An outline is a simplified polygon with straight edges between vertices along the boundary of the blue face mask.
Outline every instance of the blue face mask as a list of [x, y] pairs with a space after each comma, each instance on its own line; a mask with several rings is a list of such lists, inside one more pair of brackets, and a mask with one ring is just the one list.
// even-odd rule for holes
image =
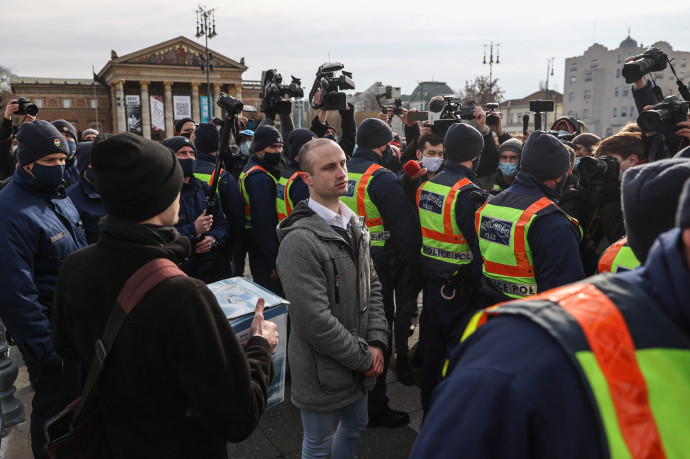
[[69, 157], [73, 156], [76, 152], [76, 142], [72, 140], [68, 139], [64, 139], [67, 141], [70, 153], [68, 155]]
[[195, 167], [195, 159], [187, 158], [189, 159], [178, 159], [182, 169], [184, 177], [191, 177], [193, 174]]
[[337, 142], [337, 140], [336, 136], [332, 134], [327, 134], [329, 135], [325, 135], [324, 138], [329, 139], [335, 142]]
[[270, 153], [266, 152], [264, 155], [264, 159], [269, 165], [273, 166], [277, 166], [280, 162], [282, 154], [281, 152], [275, 153]]
[[250, 151], [251, 141], [247, 140], [248, 141], [243, 141], [240, 146], [241, 151], [243, 156], [248, 157], [250, 153]]
[[499, 169], [504, 176], [512, 177], [513, 176], [517, 173], [518, 165], [518, 163], [500, 162], [499, 163]]
[[37, 163], [34, 163], [31, 172], [35, 178], [36, 181], [40, 187], [46, 190], [53, 190], [57, 188], [62, 184], [65, 168], [63, 165], [55, 166], [48, 166]]

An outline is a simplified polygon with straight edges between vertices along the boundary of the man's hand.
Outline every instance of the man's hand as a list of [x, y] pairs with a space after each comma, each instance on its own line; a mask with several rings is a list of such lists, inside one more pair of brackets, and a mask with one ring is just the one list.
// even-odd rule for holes
[[241, 129], [241, 130], [245, 130], [248, 124], [248, 118], [240, 115], [238, 117], [237, 115], [238, 122]]
[[321, 108], [318, 114], [318, 121], [322, 124], [326, 124], [328, 111], [323, 108]]
[[374, 346], [369, 347], [373, 355], [373, 362], [371, 367], [365, 374], [365, 376], [375, 378], [382, 374], [384, 365], [384, 360], [383, 351], [381, 348]]
[[677, 123], [677, 125], [680, 129], [674, 133], [676, 134], [676, 135], [685, 137], [690, 139], [690, 121], [684, 121]]
[[399, 109], [403, 112], [402, 113], [401, 115], [396, 115], [402, 120], [404, 124], [411, 127], [416, 125], [420, 122], [416, 121], [410, 121], [409, 118], [409, 113], [412, 112], [416, 112], [417, 110], [418, 109], [414, 109], [408, 110], [402, 107]]
[[196, 243], [194, 247], [194, 252], [199, 254], [209, 252], [213, 246], [214, 238], [210, 236], [205, 236], [202, 240]]
[[525, 141], [526, 142], [529, 137], [530, 133], [527, 129], [526, 134], [523, 134], [520, 139], [524, 145]]
[[486, 126], [486, 113], [481, 106], [477, 105], [474, 109], [474, 118], [477, 124], [477, 128], [483, 136], [487, 131]]
[[204, 234], [208, 232], [211, 228], [213, 223], [213, 215], [207, 215], [207, 210], [204, 211], [196, 220], [194, 224], [197, 234]]
[[[641, 89], [645, 87], [647, 83], [647, 79], [646, 75], [643, 75], [640, 79], [634, 82], [633, 85], [634, 89]], [[636, 59], [635, 55], [630, 57], [626, 58], [624, 62], [625, 63], [627, 63]]]
[[279, 278], [279, 276], [276, 269], [272, 269], [270, 276], [270, 278], [274, 280], [278, 280]]
[[502, 124], [502, 119], [500, 114], [496, 112], [492, 113], [497, 117], [498, 123], [494, 126], [490, 126], [490, 129], [495, 132], [498, 136], [502, 136], [504, 134], [504, 130]]
[[10, 120], [11, 120], [11, 116], [19, 109], [19, 104], [17, 103], [17, 99], [11, 99], [7, 104], [5, 109], [4, 118]]
[[268, 342], [272, 352], [278, 343], [278, 339], [279, 335], [277, 331], [277, 325], [272, 322], [264, 320], [263, 314], [265, 306], [265, 300], [261, 298], [257, 301], [254, 318], [250, 326], [250, 336], [259, 335], [265, 338]]
[[420, 137], [426, 134], [428, 134], [432, 132], [432, 127], [429, 125], [433, 122], [430, 120], [424, 120], [426, 121], [422, 121], [422, 124], [420, 128]]

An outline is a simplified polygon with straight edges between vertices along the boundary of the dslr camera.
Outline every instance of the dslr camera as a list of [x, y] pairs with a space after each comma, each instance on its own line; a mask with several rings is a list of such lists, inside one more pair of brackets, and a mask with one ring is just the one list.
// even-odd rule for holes
[[680, 129], [675, 125], [679, 122], [688, 120], [688, 114], [689, 104], [676, 96], [670, 95], [665, 98], [651, 109], [640, 113], [637, 119], [637, 123], [644, 132], [672, 132]]
[[284, 99], [284, 96], [299, 98], [303, 97], [304, 93], [301, 87], [301, 80], [292, 76], [292, 82], [289, 84], [283, 84], [282, 76], [278, 74], [276, 69], [271, 69], [262, 72], [262, 78], [263, 86], [259, 96], [262, 100], [260, 108], [261, 112], [272, 112], [276, 114], [289, 114], [291, 111], [291, 101]]
[[229, 116], [237, 115], [241, 113], [243, 109], [243, 102], [235, 98], [224, 92], [221, 92], [217, 101], [217, 105], [223, 110], [227, 112]]
[[[320, 104], [314, 108], [322, 108], [326, 110], [343, 110], [347, 109], [346, 94], [341, 90], [351, 90], [355, 89], [355, 84], [352, 78], [351, 72], [343, 71], [344, 65], [340, 63], [335, 62], [331, 63], [325, 63], [320, 66], [317, 72], [317, 78], [320, 78], [319, 85], [322, 91]], [[337, 75], [340, 70], [341, 75]]]
[[577, 171], [579, 178], [579, 186], [585, 189], [603, 185], [608, 182], [618, 182], [620, 173], [620, 164], [617, 159], [611, 156], [604, 156], [597, 158], [587, 156], [581, 158], [577, 167]]
[[657, 48], [651, 47], [642, 54], [634, 56], [635, 60], [625, 63], [622, 70], [622, 74], [625, 78], [627, 84], [632, 83], [638, 80], [643, 76], [651, 72], [665, 70], [668, 60], [667, 54]]
[[458, 106], [458, 110], [456, 110], [456, 114], [460, 116], [460, 119], [467, 120], [474, 120], [474, 110], [476, 106], [476, 101], [469, 101], [463, 105], [465, 106]]
[[488, 109], [486, 116], [486, 126], [497, 126], [499, 121], [500, 112], [496, 111], [499, 107], [499, 103], [487, 103], [486, 105]]
[[16, 115], [25, 115], [36, 116], [39, 110], [37, 105], [31, 102], [27, 99], [23, 97], [18, 97], [16, 103], [19, 107], [15, 114]]

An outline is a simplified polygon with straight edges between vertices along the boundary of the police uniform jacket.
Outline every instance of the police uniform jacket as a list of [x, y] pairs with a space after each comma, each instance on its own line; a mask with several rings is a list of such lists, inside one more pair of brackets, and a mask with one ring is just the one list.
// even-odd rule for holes
[[67, 193], [79, 213], [80, 218], [82, 222], [87, 243], [91, 244], [96, 242], [99, 234], [99, 220], [106, 215], [106, 210], [102, 207], [100, 196], [96, 191], [94, 186], [86, 181], [84, 177], [80, 176], [78, 182], [74, 184], [67, 189]]

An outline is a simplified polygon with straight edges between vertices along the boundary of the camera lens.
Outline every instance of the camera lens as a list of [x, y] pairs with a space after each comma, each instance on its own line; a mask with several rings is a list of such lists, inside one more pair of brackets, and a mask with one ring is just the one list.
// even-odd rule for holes
[[649, 110], [643, 112], [638, 116], [637, 123], [643, 131], [651, 132], [655, 132], [661, 127], [664, 122], [665, 116], [665, 111], [659, 110]]

